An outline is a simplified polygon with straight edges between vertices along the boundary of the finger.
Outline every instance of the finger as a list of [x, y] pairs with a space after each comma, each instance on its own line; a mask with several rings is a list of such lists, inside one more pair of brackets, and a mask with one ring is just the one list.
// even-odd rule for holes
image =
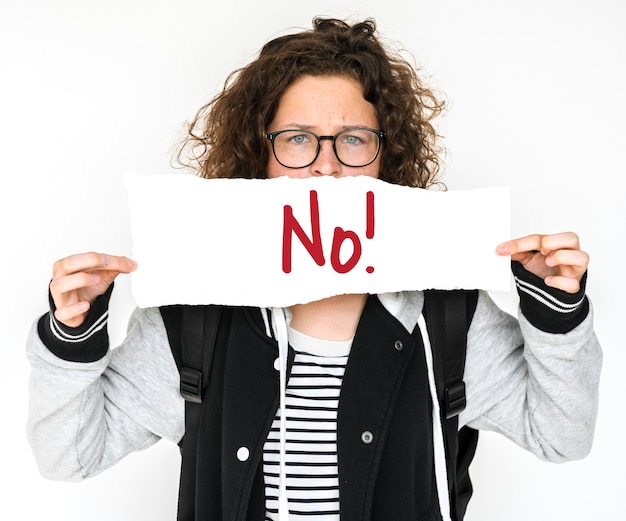
[[84, 272], [78, 272], [55, 279], [50, 282], [50, 290], [55, 300], [57, 296], [61, 296], [67, 293], [84, 288], [97, 286], [101, 280], [98, 275]]
[[80, 271], [87, 271], [108, 270], [120, 273], [128, 273], [135, 270], [137, 266], [136, 262], [124, 256], [116, 256], [102, 253], [92, 252], [74, 255], [60, 261], [62, 269], [69, 273]]
[[572, 232], [564, 232], [551, 235], [534, 234], [504, 242], [495, 249], [499, 255], [514, 255], [519, 253], [534, 252], [540, 251], [545, 255], [552, 251], [560, 249], [572, 249], [576, 250], [580, 248], [578, 236]]
[[547, 265], [551, 267], [564, 266], [569, 266], [583, 272], [586, 270], [589, 263], [589, 256], [586, 252], [579, 250], [561, 249], [554, 251], [547, 256], [545, 261]]
[[135, 270], [137, 266], [136, 262], [124, 256], [116, 256], [94, 252], [90, 252], [70, 256], [59, 260], [53, 265], [53, 278], [57, 278], [67, 274], [83, 271], [108, 270], [117, 271], [121, 273], [128, 273]]
[[542, 253], [546, 254], [552, 251], [559, 250], [579, 250], [580, 248], [579, 238], [574, 232], [564, 232], [560, 233], [547, 235], [542, 236], [541, 243], [541, 248]]
[[57, 309], [54, 314], [56, 320], [69, 327], [77, 327], [81, 325], [90, 307], [90, 303], [83, 301], [72, 305]]
[[580, 284], [578, 279], [574, 278], [567, 277], [561, 276], [550, 276], [543, 279], [546, 285], [572, 294], [577, 293], [580, 289]]
[[497, 254], [506, 256], [529, 252], [538, 251], [541, 247], [542, 235], [538, 234], [534, 234], [519, 238], [507, 241], [499, 245], [496, 249]]

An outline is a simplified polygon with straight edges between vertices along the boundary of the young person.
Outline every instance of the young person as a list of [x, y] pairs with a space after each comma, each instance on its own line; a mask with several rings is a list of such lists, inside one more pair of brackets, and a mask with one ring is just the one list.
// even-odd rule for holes
[[[415, 291], [380, 295], [340, 295], [286, 309], [231, 308], [220, 324], [214, 364], [200, 428], [201, 457], [197, 463], [196, 504], [191, 507], [196, 519], [283, 519], [327, 520], [462, 519], [463, 511], [449, 510], [438, 418], [428, 359], [429, 337], [423, 319], [424, 292]], [[367, 175], [402, 185], [427, 188], [438, 182], [440, 151], [432, 121], [443, 107], [409, 64], [384, 47], [371, 20], [353, 24], [331, 19], [315, 19], [311, 30], [277, 38], [265, 45], [256, 60], [231, 75], [223, 91], [197, 113], [181, 152], [202, 177], [254, 178]], [[77, 480], [99, 473], [128, 454], [165, 438], [178, 443], [184, 435], [184, 404], [179, 392], [179, 374], [172, 348], [180, 332], [166, 309], [136, 309], [130, 320], [127, 337], [120, 347], [110, 350], [106, 328], [108, 303], [116, 276], [142, 268], [129, 258], [94, 252], [68, 256], [55, 263], [50, 288], [50, 311], [37, 321], [27, 342], [32, 378], [28, 435], [42, 473], [53, 479]], [[596, 418], [601, 352], [592, 327], [592, 311], [584, 290], [588, 258], [574, 233], [528, 236], [493, 246], [500, 255], [510, 256], [520, 298], [519, 320], [502, 312], [482, 290], [468, 331], [465, 376], [467, 404], [458, 425], [500, 432], [540, 458], [558, 462], [584, 457], [590, 450]], [[284, 395], [277, 400], [280, 362], [274, 363], [288, 339], [290, 372]]]

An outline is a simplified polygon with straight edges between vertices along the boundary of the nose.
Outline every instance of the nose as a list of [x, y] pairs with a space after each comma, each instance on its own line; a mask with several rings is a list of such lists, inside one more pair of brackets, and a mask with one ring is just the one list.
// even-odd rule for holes
[[341, 173], [342, 165], [335, 154], [333, 147], [333, 141], [330, 139], [320, 140], [320, 150], [318, 156], [315, 161], [311, 166], [313, 175], [322, 176], [334, 176], [338, 177]]

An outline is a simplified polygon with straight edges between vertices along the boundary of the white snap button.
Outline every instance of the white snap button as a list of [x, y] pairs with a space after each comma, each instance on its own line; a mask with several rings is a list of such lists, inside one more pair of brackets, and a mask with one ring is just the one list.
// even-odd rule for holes
[[278, 372], [280, 369], [280, 359], [278, 358], [276, 358], [274, 362], [274, 367]]
[[248, 448], [246, 447], [240, 447], [237, 452], [237, 456], [238, 460], [243, 462], [248, 460], [250, 453]]
[[361, 435], [361, 439], [363, 443], [368, 444], [372, 443], [373, 439], [373, 434], [369, 431], [364, 431]]

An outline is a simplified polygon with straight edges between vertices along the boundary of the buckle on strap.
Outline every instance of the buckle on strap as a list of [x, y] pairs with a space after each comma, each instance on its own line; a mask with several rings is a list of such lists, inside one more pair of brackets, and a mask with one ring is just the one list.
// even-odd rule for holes
[[195, 403], [202, 403], [202, 374], [200, 371], [186, 367], [182, 367], [180, 371], [180, 395], [186, 400]]
[[466, 405], [465, 383], [462, 381], [446, 388], [444, 392], [445, 410], [445, 416], [447, 420], [459, 414], [465, 409]]

